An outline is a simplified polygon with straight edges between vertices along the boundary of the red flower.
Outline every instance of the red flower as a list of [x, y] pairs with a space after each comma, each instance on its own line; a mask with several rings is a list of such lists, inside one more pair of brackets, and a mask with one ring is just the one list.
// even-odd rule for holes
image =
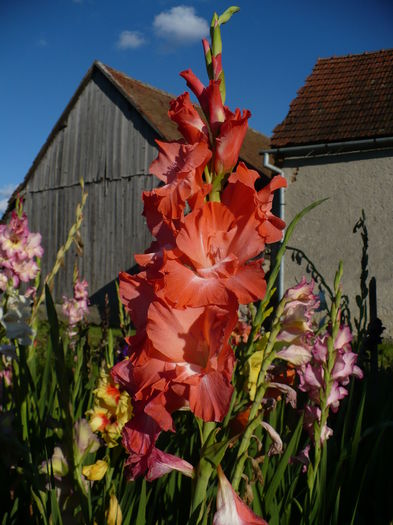
[[191, 102], [188, 91], [186, 92], [170, 102], [170, 109], [168, 112], [169, 117], [178, 124], [178, 128], [180, 132], [184, 137], [188, 143], [192, 144], [200, 142], [208, 142], [208, 129]]
[[[210, 190], [210, 186], [205, 184], [203, 180], [202, 175], [204, 168], [211, 157], [211, 152], [205, 142], [196, 143], [191, 145], [183, 144], [178, 142], [166, 143], [157, 140], [159, 151], [158, 158], [150, 165], [150, 172], [155, 175], [166, 184], [152, 191], [157, 197], [157, 209], [161, 215], [169, 219], [181, 219], [186, 200], [192, 197], [197, 193], [201, 192], [206, 195]], [[147, 214], [148, 225], [151, 220]], [[154, 225], [157, 221], [153, 220]], [[147, 211], [145, 208], [145, 216]]]
[[149, 310], [147, 326], [146, 330], [153, 347], [164, 362], [175, 366], [174, 374], [170, 381], [170, 387], [179, 392], [178, 388], [182, 385], [186, 388], [183, 394], [193, 412], [199, 417], [207, 421], [221, 421], [225, 415], [228, 409], [233, 389], [231, 382], [234, 360], [233, 352], [228, 343], [229, 336], [237, 320], [236, 303], [233, 299], [226, 308], [211, 306], [178, 310], [171, 308], [167, 304], [157, 301], [152, 304]]
[[178, 251], [168, 258], [162, 269], [165, 275], [163, 292], [168, 300], [180, 307], [190, 305], [195, 307], [209, 304], [224, 305], [228, 304], [231, 294], [235, 295], [240, 303], [245, 304], [263, 298], [266, 286], [260, 260], [247, 262], [260, 254], [264, 247], [264, 242], [256, 230], [256, 224], [252, 221], [237, 223], [236, 218], [226, 206], [220, 203], [208, 202], [201, 208], [187, 215], [176, 239]]
[[[211, 80], [207, 87], [204, 86], [191, 70], [186, 70], [180, 74], [187, 82], [187, 84], [197, 97], [206, 116], [211, 128], [214, 139], [214, 171], [218, 174], [223, 174], [230, 173], [237, 162], [239, 154], [248, 126], [248, 118], [252, 115], [247, 109], [243, 113], [237, 108], [234, 114], [228, 108], [223, 106], [220, 90], [220, 80]], [[213, 67], [220, 70], [220, 58], [217, 57], [213, 63]]]
[[282, 237], [282, 231], [285, 227], [285, 222], [271, 212], [274, 194], [275, 190], [282, 187], [286, 187], [286, 181], [284, 177], [276, 176], [263, 188], [257, 192], [254, 187], [255, 182], [259, 177], [258, 173], [253, 170], [249, 170], [244, 163], [240, 162], [235, 173], [231, 174], [228, 180], [228, 184], [222, 195], [222, 202], [227, 205], [235, 215], [240, 216], [252, 213], [255, 219], [258, 224], [257, 228], [259, 233], [265, 240], [267, 244], [279, 241]]

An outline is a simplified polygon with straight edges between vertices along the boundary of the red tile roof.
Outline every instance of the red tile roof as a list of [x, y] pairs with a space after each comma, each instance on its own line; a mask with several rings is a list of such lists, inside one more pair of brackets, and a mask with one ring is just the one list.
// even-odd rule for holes
[[271, 141], [271, 148], [341, 141], [393, 136], [393, 49], [374, 52], [318, 60], [306, 82], [290, 105], [289, 113], [282, 123], [275, 127]]

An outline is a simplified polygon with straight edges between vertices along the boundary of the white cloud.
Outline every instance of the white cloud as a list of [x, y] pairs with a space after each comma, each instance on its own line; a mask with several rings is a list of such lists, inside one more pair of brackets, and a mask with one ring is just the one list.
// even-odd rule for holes
[[135, 49], [145, 44], [145, 39], [142, 33], [138, 31], [122, 31], [119, 36], [117, 43], [117, 47], [121, 49]]
[[153, 26], [157, 35], [171, 43], [180, 43], [187, 44], [203, 38], [209, 33], [209, 26], [206, 20], [196, 15], [194, 7], [181, 5], [172, 8], [168, 11], [163, 11], [154, 18]]
[[3, 187], [0, 187], [0, 215], [2, 215], [5, 211], [7, 207], [8, 201], [9, 198], [15, 189], [16, 186], [12, 184], [9, 184]]

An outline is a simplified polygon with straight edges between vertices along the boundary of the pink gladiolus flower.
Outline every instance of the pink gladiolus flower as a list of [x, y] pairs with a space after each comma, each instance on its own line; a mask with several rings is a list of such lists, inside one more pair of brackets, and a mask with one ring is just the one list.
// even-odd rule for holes
[[319, 305], [319, 301], [317, 296], [313, 294], [314, 282], [307, 283], [304, 276], [300, 283], [294, 287], [287, 290], [285, 297], [286, 301], [281, 322], [282, 327], [276, 341], [289, 344], [277, 353], [277, 357], [285, 360], [291, 363], [295, 366], [303, 366], [310, 362], [313, 356], [312, 352], [314, 335], [312, 323], [313, 316], [315, 311]]
[[[312, 361], [298, 368], [298, 373], [300, 381], [299, 388], [302, 392], [307, 392], [310, 398], [316, 405], [306, 407], [305, 418], [305, 427], [313, 437], [313, 421], [320, 420], [320, 394], [322, 389], [326, 389], [325, 372], [324, 368], [328, 358], [328, 351], [327, 344], [328, 334], [316, 339], [312, 352]], [[327, 405], [333, 412], [337, 412], [340, 402], [348, 393], [347, 389], [343, 387], [349, 383], [351, 374], [362, 379], [363, 374], [359, 367], [356, 366], [357, 355], [352, 352], [350, 344], [352, 336], [348, 326], [342, 326], [339, 330], [338, 334], [334, 342], [335, 362], [331, 374], [331, 383], [329, 395], [327, 401]], [[325, 440], [332, 434], [332, 430], [327, 427], [322, 430], [321, 441]]]
[[88, 284], [86, 280], [80, 281], [78, 278], [74, 284], [74, 296], [71, 298], [63, 297], [62, 311], [68, 320], [69, 326], [69, 334], [70, 336], [74, 335], [74, 327], [85, 318], [88, 312], [88, 306], [89, 302], [88, 297]]
[[167, 453], [156, 448], [154, 448], [148, 459], [148, 471], [146, 477], [147, 481], [152, 481], [174, 470], [180, 471], [181, 472], [188, 477], [192, 477], [194, 470], [192, 465], [188, 462], [174, 455]]
[[310, 463], [309, 453], [310, 449], [310, 445], [307, 445], [304, 449], [300, 451], [298, 455], [291, 457], [289, 461], [290, 464], [295, 463], [300, 463], [302, 466], [302, 471], [303, 473], [307, 472], [309, 463]]
[[268, 525], [266, 521], [254, 513], [241, 499], [233, 489], [220, 466], [218, 466], [217, 472], [218, 474], [219, 486], [217, 494], [217, 501], [216, 505], [217, 509], [213, 521], [213, 525]]
[[0, 290], [5, 291], [9, 279], [12, 279], [14, 287], [18, 286], [20, 281], [27, 282], [35, 278], [39, 270], [39, 268], [35, 259], [42, 256], [43, 252], [41, 245], [41, 235], [38, 233], [31, 233], [28, 228], [28, 223], [26, 215], [24, 213], [20, 216], [13, 210], [9, 224], [0, 225]]

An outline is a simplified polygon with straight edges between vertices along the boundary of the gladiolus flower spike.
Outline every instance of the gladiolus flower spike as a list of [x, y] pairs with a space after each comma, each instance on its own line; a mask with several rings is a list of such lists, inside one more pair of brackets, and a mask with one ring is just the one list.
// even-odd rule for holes
[[[271, 212], [274, 190], [285, 185], [283, 177], [274, 178], [268, 186], [259, 191], [255, 190], [254, 183], [259, 174], [240, 162], [237, 168], [239, 154], [248, 126], [249, 111], [231, 110], [225, 105], [225, 87], [222, 68], [220, 25], [225, 24], [238, 8], [231, 8], [219, 17], [214, 15], [211, 33], [213, 43], [203, 42], [210, 83], [206, 86], [189, 70], [180, 73], [200, 102], [203, 115], [192, 105], [188, 92], [170, 103], [168, 115], [176, 124], [184, 139], [167, 143], [158, 141], [159, 153], [149, 171], [162, 183], [159, 187], [143, 194], [144, 215], [154, 240], [147, 252], [134, 256], [142, 271], [135, 275], [120, 274], [119, 292], [136, 330], [135, 335], [127, 339], [128, 357], [114, 366], [111, 373], [115, 383], [130, 395], [134, 415], [122, 429], [122, 442], [128, 453], [127, 475], [131, 480], [143, 474], [150, 481], [175, 468], [189, 476], [194, 475], [193, 467], [185, 460], [160, 451], [155, 445], [162, 431], [175, 431], [172, 414], [179, 409], [189, 409], [204, 422], [222, 422], [230, 406], [233, 390], [231, 379], [235, 363], [231, 335], [237, 324], [239, 306], [263, 299], [266, 287], [261, 255], [267, 243], [280, 241], [285, 224]], [[91, 415], [90, 424], [104, 436], [103, 429], [107, 428], [105, 407], [98, 407]]]

